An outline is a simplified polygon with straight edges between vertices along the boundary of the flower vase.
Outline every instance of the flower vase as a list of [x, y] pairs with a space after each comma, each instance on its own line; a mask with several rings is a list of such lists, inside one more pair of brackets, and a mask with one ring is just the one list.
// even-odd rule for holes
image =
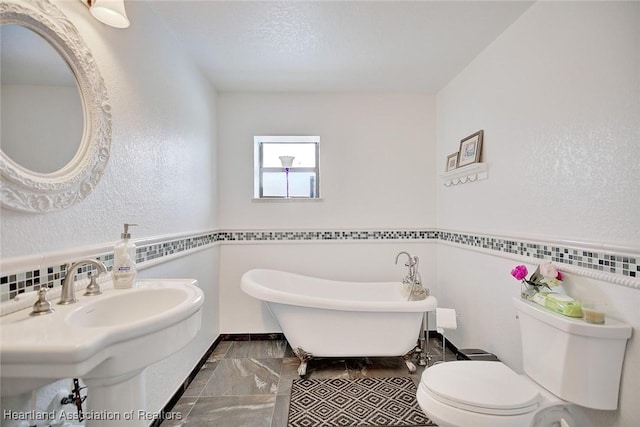
[[538, 293], [538, 289], [536, 286], [530, 285], [524, 282], [522, 282], [521, 289], [521, 298], [523, 299], [530, 300], [532, 299], [534, 295]]

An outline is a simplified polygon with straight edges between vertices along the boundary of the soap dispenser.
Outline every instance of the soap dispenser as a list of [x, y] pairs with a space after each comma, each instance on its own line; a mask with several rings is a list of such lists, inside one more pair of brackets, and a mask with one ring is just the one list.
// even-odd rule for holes
[[136, 251], [136, 245], [130, 238], [129, 227], [138, 225], [136, 224], [124, 224], [124, 231], [121, 235], [122, 240], [118, 241], [114, 247], [114, 259], [112, 271], [113, 275], [113, 282], [114, 288], [121, 289], [132, 288], [137, 274], [135, 261]]

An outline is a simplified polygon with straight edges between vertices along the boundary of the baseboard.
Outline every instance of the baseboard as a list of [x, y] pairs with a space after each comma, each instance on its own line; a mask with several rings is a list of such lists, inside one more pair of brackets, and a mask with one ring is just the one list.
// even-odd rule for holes
[[284, 340], [285, 338], [283, 333], [251, 333], [249, 334], [222, 334], [220, 337], [222, 341], [252, 341], [275, 340]]

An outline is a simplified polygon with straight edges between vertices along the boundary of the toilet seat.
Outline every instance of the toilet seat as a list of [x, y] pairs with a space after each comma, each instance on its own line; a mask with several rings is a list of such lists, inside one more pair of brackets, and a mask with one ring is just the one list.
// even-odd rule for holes
[[434, 399], [443, 404], [466, 411], [489, 415], [515, 416], [530, 413], [540, 408], [540, 389], [513, 371], [501, 362], [489, 361], [453, 361], [434, 366], [425, 370], [421, 379], [421, 388]]

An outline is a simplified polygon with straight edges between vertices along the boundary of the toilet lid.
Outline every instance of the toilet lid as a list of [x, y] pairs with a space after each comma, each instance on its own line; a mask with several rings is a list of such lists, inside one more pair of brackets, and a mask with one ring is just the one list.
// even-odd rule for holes
[[538, 388], [531, 382], [517, 374], [501, 362], [491, 361], [452, 361], [433, 366], [425, 370], [421, 379], [421, 385], [430, 392], [431, 396], [445, 404], [469, 411], [495, 415], [513, 415], [524, 414], [537, 409], [540, 396]]

